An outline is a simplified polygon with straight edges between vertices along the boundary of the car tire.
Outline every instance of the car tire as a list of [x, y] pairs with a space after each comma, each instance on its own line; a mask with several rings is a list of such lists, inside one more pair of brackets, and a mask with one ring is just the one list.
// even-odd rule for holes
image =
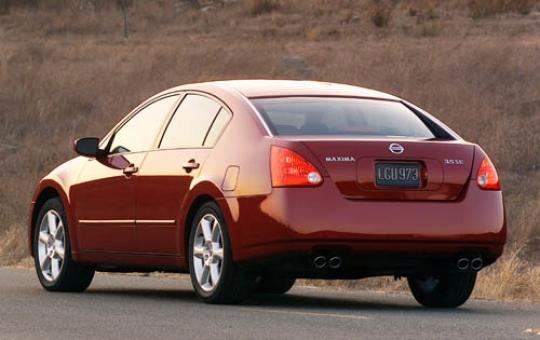
[[264, 275], [259, 278], [257, 284], [256, 293], [263, 294], [284, 294], [290, 290], [294, 285], [297, 279], [293, 277], [279, 277], [268, 275]]
[[441, 308], [455, 308], [465, 303], [471, 295], [475, 285], [477, 272], [449, 272], [430, 275], [420, 275], [408, 277], [408, 284], [412, 294], [419, 303], [426, 307]]
[[51, 198], [44, 203], [40, 210], [34, 226], [33, 243], [33, 251], [35, 267], [38, 278], [43, 288], [49, 291], [66, 292], [81, 292], [87, 289], [91, 283], [94, 276], [95, 270], [91, 267], [74, 262], [71, 255], [71, 247], [68, 228], [68, 222], [65, 213], [64, 206], [59, 198]]
[[205, 302], [216, 304], [233, 304], [241, 302], [251, 294], [255, 285], [255, 276], [247, 270], [233, 261], [231, 243], [227, 225], [217, 204], [213, 202], [209, 202], [202, 205], [198, 210], [193, 219], [189, 239], [189, 267], [192, 284], [197, 295]]

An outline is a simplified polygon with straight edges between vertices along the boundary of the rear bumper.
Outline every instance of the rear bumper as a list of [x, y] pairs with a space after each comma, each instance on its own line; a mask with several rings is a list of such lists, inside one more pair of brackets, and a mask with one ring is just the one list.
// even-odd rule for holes
[[416, 255], [447, 256], [462, 253], [479, 253], [490, 262], [501, 256], [506, 238], [506, 228], [502, 192], [480, 190], [472, 180], [460, 200], [446, 202], [436, 201], [382, 201], [350, 200], [343, 197], [332, 182], [326, 181], [320, 188], [275, 188], [270, 195], [245, 198], [227, 198], [229, 205], [232, 209], [233, 225], [232, 229], [235, 261], [243, 262], [290, 254], [314, 254], [322, 250], [333, 249], [353, 254], [393, 255], [397, 257], [406, 254]]
[[[408, 242], [390, 243], [369, 242], [364, 244], [360, 243], [354, 244], [304, 244], [300, 247], [296, 244], [284, 245], [278, 252], [282, 255], [267, 256], [242, 262], [247, 268], [251, 268], [255, 271], [271, 272], [279, 276], [293, 276], [299, 278], [341, 279], [358, 279], [366, 277], [391, 275], [396, 276], [406, 276], [418, 274], [438, 272], [476, 272], [493, 263], [502, 252], [503, 245], [486, 244], [426, 243], [412, 243]], [[464, 258], [468, 261], [466, 267], [457, 266]], [[481, 261], [479, 266], [472, 267], [470, 264], [478, 259]], [[322, 258], [324, 263], [321, 267], [316, 264]], [[333, 261], [337, 258], [339, 262], [338, 266]]]

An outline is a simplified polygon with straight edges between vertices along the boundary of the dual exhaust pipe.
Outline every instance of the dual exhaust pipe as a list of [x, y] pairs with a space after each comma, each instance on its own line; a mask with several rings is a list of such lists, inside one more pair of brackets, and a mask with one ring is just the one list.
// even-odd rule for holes
[[313, 259], [313, 267], [317, 269], [323, 269], [327, 267], [333, 269], [339, 269], [342, 265], [342, 258], [338, 256], [335, 256], [328, 258], [325, 256], [318, 256]]
[[456, 263], [456, 265], [457, 269], [461, 271], [465, 271], [470, 269], [476, 271], [480, 270], [483, 266], [483, 262], [482, 258], [478, 257], [472, 259], [464, 258], [459, 258]]
[[[314, 258], [312, 263], [313, 267], [319, 270], [324, 268], [337, 269], [341, 268], [343, 262], [341, 257], [337, 256], [329, 257], [330, 258], [321, 255]], [[458, 259], [456, 263], [457, 270], [464, 271], [469, 270], [478, 271], [484, 267], [483, 260], [481, 257], [476, 257], [471, 259], [464, 257]]]

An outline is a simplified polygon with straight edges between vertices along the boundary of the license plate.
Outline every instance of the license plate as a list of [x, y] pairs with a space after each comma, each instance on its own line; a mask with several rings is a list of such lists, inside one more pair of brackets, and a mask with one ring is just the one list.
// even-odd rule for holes
[[382, 187], [391, 187], [414, 188], [420, 187], [420, 164], [416, 163], [386, 163], [380, 162], [376, 164], [376, 169], [375, 180], [377, 186]]

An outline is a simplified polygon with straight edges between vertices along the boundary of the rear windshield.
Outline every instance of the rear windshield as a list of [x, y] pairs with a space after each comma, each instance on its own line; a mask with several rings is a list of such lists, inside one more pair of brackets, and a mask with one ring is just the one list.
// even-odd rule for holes
[[317, 136], [324, 135], [347, 136], [392, 137], [403, 137], [429, 139], [436, 137], [417, 115], [400, 102], [367, 99], [326, 97], [275, 97], [252, 99], [252, 102], [266, 121], [270, 128], [277, 135], [296, 135]]

